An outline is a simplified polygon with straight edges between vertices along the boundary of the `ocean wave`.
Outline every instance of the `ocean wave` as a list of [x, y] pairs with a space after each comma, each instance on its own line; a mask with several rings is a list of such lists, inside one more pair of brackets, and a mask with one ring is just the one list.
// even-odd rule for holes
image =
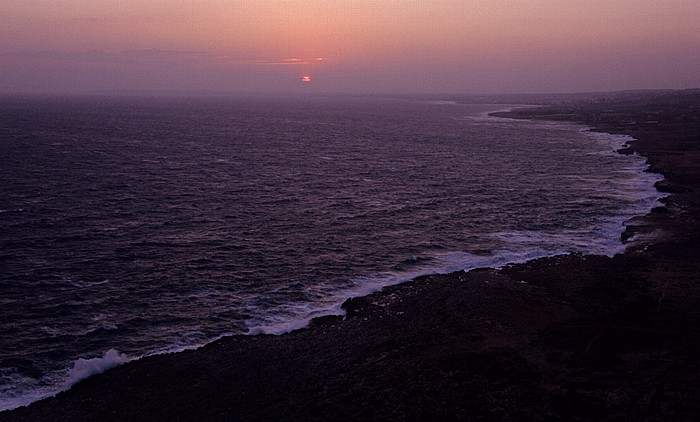
[[[128, 145], [98, 135], [89, 145], [113, 146], [115, 153], [99, 158], [129, 158], [121, 162], [94, 162], [95, 166], [121, 166], [145, 158], [129, 171], [129, 184], [110, 173], [64, 185], [86, 184], [87, 202], [76, 208], [81, 196], [71, 189], [41, 196], [56, 207], [30, 211], [46, 215], [23, 224], [37, 232], [8, 258], [22, 279], [33, 280], [32, 292], [45, 287], [44, 314], [35, 326], [44, 340], [64, 337], [54, 351], [62, 350], [66, 360], [46, 362], [48, 353], [25, 350], [44, 377], [29, 377], [1, 368], [0, 408], [26, 404], [134, 357], [196, 348], [228, 334], [280, 334], [304, 327], [315, 317], [344, 314], [340, 306], [348, 298], [362, 296], [424, 275], [500, 266], [568, 252], [612, 255], [625, 249], [619, 238], [627, 220], [650, 211], [662, 196], [652, 186], [662, 177], [649, 173], [644, 158], [615, 152], [633, 140], [629, 137], [599, 133], [574, 123], [540, 122], [494, 118], [461, 105], [420, 108], [421, 121], [408, 120], [403, 112], [388, 123], [382, 111], [374, 121], [364, 109], [352, 111], [363, 118], [363, 126], [339, 118], [331, 132], [305, 134], [304, 143], [284, 126], [258, 129], [246, 126], [245, 141], [230, 138], [218, 149], [180, 151], [179, 132], [159, 131], [147, 148], [135, 160]], [[567, 171], [566, 159], [594, 167], [556, 180], [561, 186], [550, 186], [549, 170], [533, 167], [534, 159]], [[55, 214], [95, 209], [89, 218], [55, 220]], [[76, 318], [55, 327], [55, 310], [68, 308]], [[242, 157], [232, 166], [209, 166], [213, 159], [230, 156]], [[114, 204], [114, 189], [129, 189], [128, 201]], [[563, 220], [553, 225], [537, 217], [545, 210]], [[56, 178], [49, 165], [43, 179], [34, 181], [39, 187]], [[558, 194], [571, 202], [552, 206], [548, 201]], [[3, 222], [29, 216], [5, 213]], [[599, 148], [580, 147], [586, 136]], [[517, 161], [533, 146], [536, 151], [526, 160]], [[217, 173], [214, 168], [234, 168], [235, 173]], [[483, 172], [497, 172], [493, 179], [481, 179]], [[101, 351], [116, 343], [128, 356], [113, 349]], [[599, 172], [597, 162], [615, 164]], [[56, 233], [73, 235], [55, 243]], [[572, 213], [579, 217], [576, 224], [568, 224]], [[526, 199], [517, 188], [531, 189]], [[229, 118], [217, 124], [230, 129]], [[312, 166], [302, 158], [315, 157]], [[61, 205], [61, 195], [72, 200]], [[98, 356], [75, 360], [74, 356]]]
[[3, 381], [0, 385], [9, 387], [4, 390], [0, 389], [0, 411], [17, 408], [54, 395], [66, 390], [80, 381], [94, 375], [98, 374], [127, 362], [132, 358], [114, 349], [109, 349], [103, 353], [101, 357], [89, 358], [81, 358], [74, 361], [69, 369], [61, 373], [50, 374], [40, 380], [23, 374], [12, 368], [0, 368], [0, 377]]
[[270, 334], [279, 335], [307, 327], [313, 319], [325, 316], [345, 316], [342, 304], [350, 298], [366, 296], [379, 291], [386, 287], [407, 282], [426, 275], [447, 274], [459, 271], [468, 271], [478, 268], [500, 268], [506, 265], [526, 262], [530, 260], [570, 252], [566, 250], [549, 249], [537, 247], [520, 249], [516, 246], [493, 251], [489, 254], [475, 254], [458, 251], [437, 254], [428, 258], [422, 258], [424, 265], [418, 263], [410, 270], [385, 272], [364, 276], [358, 276], [351, 280], [350, 286], [331, 292], [326, 292], [326, 296], [320, 301], [293, 304], [289, 303], [279, 306], [273, 312], [245, 321], [248, 328], [248, 335]]
[[95, 375], [122, 364], [128, 362], [131, 358], [115, 349], [109, 349], [100, 357], [85, 359], [81, 358], [74, 361], [71, 369], [69, 370], [64, 383], [64, 390], [80, 381], [89, 377]]
[[[628, 179], [611, 182], [607, 189], [627, 201], [627, 206], [596, 225], [581, 231], [561, 231], [554, 233], [535, 231], [514, 231], [493, 233], [493, 237], [506, 245], [488, 253], [473, 254], [461, 251], [446, 252], [425, 257], [412, 256], [395, 266], [393, 271], [353, 278], [350, 285], [336, 291], [327, 292], [324, 300], [310, 303], [285, 305], [285, 311], [247, 320], [250, 335], [263, 334], [282, 334], [306, 327], [312, 319], [321, 316], [345, 314], [340, 305], [347, 299], [369, 295], [385, 287], [405, 282], [424, 275], [452, 273], [459, 270], [467, 271], [477, 268], [499, 268], [507, 265], [521, 263], [534, 259], [564, 254], [576, 253], [612, 256], [624, 252], [630, 243], [622, 243], [621, 236], [625, 229], [625, 223], [636, 216], [647, 214], [665, 196], [654, 188], [655, 183], [664, 178], [660, 175], [647, 172], [649, 166], [645, 158], [636, 154], [622, 155], [617, 151], [635, 140], [631, 136], [591, 131], [589, 127], [572, 123], [550, 122], [534, 122], [538, 126], [562, 128], [568, 130], [575, 129], [601, 145], [603, 149], [595, 154], [602, 156], [622, 160], [626, 163], [621, 171], [627, 173]], [[503, 120], [483, 113], [476, 119], [491, 120]], [[523, 121], [511, 119], [519, 124]]]

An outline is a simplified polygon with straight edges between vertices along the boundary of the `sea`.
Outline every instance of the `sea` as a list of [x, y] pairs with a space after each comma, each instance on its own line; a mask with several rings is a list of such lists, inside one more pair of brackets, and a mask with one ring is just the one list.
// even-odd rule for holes
[[93, 374], [137, 357], [198, 347], [227, 335], [279, 334], [303, 327], [313, 317], [341, 313], [342, 301], [423, 275], [506, 265], [552, 255], [574, 253], [613, 255], [625, 250], [620, 238], [626, 221], [657, 206], [661, 195], [652, 187], [661, 177], [648, 172], [644, 157], [616, 153], [633, 138], [596, 132], [578, 124], [505, 119], [489, 116], [490, 112], [511, 108], [502, 104], [473, 104], [446, 99], [312, 96], [272, 97], [0, 97], [0, 409], [10, 409], [50, 396]]

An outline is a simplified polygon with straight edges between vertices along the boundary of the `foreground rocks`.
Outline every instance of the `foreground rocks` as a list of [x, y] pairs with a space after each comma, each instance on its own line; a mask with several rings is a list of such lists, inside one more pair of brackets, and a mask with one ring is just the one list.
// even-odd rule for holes
[[[617, 99], [518, 112], [510, 117], [565, 118], [594, 125], [601, 130], [632, 134], [639, 139], [631, 149], [649, 157], [654, 169], [668, 176], [662, 187], [673, 194], [665, 201], [667, 206], [631, 223], [630, 234], [653, 236], [654, 244], [638, 243], [625, 254], [612, 257], [569, 255], [542, 259], [497, 270], [484, 269], [441, 276], [429, 276], [345, 303], [347, 318], [328, 317], [315, 321], [309, 328], [281, 336], [237, 336], [223, 339], [198, 350], [141, 359], [88, 379], [56, 397], [0, 415], [0, 420], [345, 420], [389, 419], [544, 420], [696, 420], [700, 412], [700, 249], [698, 240], [700, 192], [700, 93], [646, 101]], [[645, 123], [637, 117], [652, 113], [657, 123]], [[678, 112], [689, 113], [690, 118], [678, 119]]]

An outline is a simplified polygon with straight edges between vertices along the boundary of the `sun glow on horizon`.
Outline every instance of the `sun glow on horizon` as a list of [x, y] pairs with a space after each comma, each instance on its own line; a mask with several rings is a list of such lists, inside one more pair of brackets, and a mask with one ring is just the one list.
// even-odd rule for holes
[[[268, 0], [264, 2], [245, 0], [203, 0], [197, 3], [180, 0], [126, 0], [117, 3], [106, 0], [31, 2], [24, 0], [2, 0], [0, 19], [0, 91], [74, 91], [123, 88], [249, 91], [283, 91], [293, 82], [310, 83], [314, 72], [314, 89], [359, 92], [545, 92], [700, 87], [700, 32], [696, 31], [700, 16], [700, 0], [582, 0], [576, 3], [569, 0], [487, 0], [423, 2], [416, 0]], [[44, 8], [29, 3], [47, 3]]]

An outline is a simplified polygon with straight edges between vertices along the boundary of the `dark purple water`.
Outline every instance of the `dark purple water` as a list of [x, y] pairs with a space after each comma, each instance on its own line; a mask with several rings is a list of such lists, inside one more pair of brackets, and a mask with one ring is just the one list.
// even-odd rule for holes
[[619, 239], [624, 220], [647, 211], [659, 197], [641, 158], [613, 153], [630, 138], [586, 132], [582, 126], [488, 118], [485, 113], [504, 106], [445, 104], [420, 100], [303, 98], [283, 99], [38, 99], [6, 98], [0, 100], [0, 368], [0, 409], [13, 407], [57, 391], [77, 379], [124, 360], [159, 351], [194, 347], [228, 333], [282, 332], [302, 325], [311, 317], [336, 312], [342, 300], [423, 274], [498, 265], [557, 253], [576, 252], [612, 254], [621, 250]]

